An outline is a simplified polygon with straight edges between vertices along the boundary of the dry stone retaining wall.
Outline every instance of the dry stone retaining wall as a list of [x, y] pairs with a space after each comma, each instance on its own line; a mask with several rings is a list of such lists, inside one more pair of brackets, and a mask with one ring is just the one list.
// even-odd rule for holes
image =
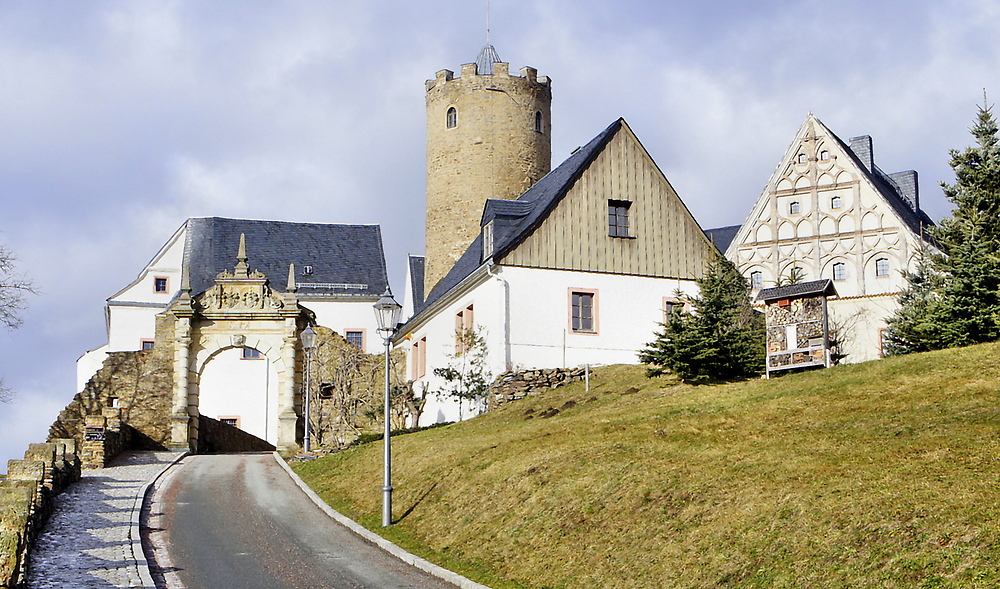
[[77, 456], [77, 445], [74, 439], [56, 439], [48, 443], [30, 444], [23, 460], [9, 460], [6, 479], [0, 480], [0, 588], [6, 589], [18, 587], [24, 582], [28, 558], [33, 540], [51, 513], [54, 497], [72, 483], [78, 481], [81, 475], [81, 462]]
[[508, 372], [499, 376], [492, 386], [492, 391], [489, 401], [489, 409], [495, 409], [507, 403], [532, 395], [540, 394], [559, 386], [584, 379], [586, 374], [586, 369], [582, 367], [568, 369], [558, 368], [529, 370]]

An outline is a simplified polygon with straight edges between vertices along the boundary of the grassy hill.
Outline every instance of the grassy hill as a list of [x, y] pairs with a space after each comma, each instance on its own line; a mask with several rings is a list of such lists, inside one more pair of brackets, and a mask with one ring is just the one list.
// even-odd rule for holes
[[646, 379], [640, 366], [615, 366], [599, 369], [588, 393], [580, 382], [460, 424], [393, 438], [396, 526], [380, 529], [381, 443], [371, 444], [294, 467], [330, 505], [414, 552], [495, 588], [826, 587], [1000, 587], [1000, 345], [983, 345], [736, 384], [694, 387], [666, 379]]

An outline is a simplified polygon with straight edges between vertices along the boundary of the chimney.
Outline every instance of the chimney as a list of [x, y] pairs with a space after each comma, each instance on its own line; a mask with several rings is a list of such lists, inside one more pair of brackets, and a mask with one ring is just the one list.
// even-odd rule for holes
[[857, 137], [851, 138], [849, 142], [850, 149], [854, 152], [869, 173], [873, 173], [874, 169], [872, 136], [864, 135]]
[[889, 174], [889, 177], [895, 182], [899, 189], [900, 196], [913, 211], [919, 211], [919, 195], [918, 176], [916, 170], [908, 170]]

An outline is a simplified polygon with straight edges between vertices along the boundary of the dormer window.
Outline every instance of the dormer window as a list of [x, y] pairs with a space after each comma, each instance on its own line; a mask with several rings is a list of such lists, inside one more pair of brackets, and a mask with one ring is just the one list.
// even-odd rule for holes
[[801, 213], [801, 205], [799, 201], [794, 201], [789, 204], [789, 214], [796, 215]]
[[629, 201], [616, 200], [608, 199], [608, 214], [609, 236], [627, 238], [632, 237], [629, 232], [629, 210], [632, 203]]
[[538, 132], [543, 132], [542, 119], [542, 113], [536, 110], [534, 119], [535, 131]]
[[491, 219], [483, 228], [483, 253], [482, 251], [483, 260], [489, 259], [493, 255], [494, 247], [494, 233], [493, 222]]
[[446, 117], [446, 127], [450, 129], [451, 128], [455, 128], [457, 125], [457, 111], [455, 107], [451, 107], [447, 110]]
[[303, 275], [312, 275], [313, 273], [313, 266], [311, 265], [306, 265], [304, 266], [303, 267]]

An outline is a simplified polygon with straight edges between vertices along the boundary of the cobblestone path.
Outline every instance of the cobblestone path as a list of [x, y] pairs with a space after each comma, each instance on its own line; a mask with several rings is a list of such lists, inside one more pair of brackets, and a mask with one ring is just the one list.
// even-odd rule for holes
[[172, 452], [124, 452], [106, 469], [83, 470], [82, 480], [72, 485], [56, 498], [54, 512], [37, 540], [31, 555], [27, 587], [31, 589], [52, 588], [85, 588], [142, 587], [137, 562], [133, 555], [132, 524], [136, 497], [142, 487], [168, 467], [181, 454]]

